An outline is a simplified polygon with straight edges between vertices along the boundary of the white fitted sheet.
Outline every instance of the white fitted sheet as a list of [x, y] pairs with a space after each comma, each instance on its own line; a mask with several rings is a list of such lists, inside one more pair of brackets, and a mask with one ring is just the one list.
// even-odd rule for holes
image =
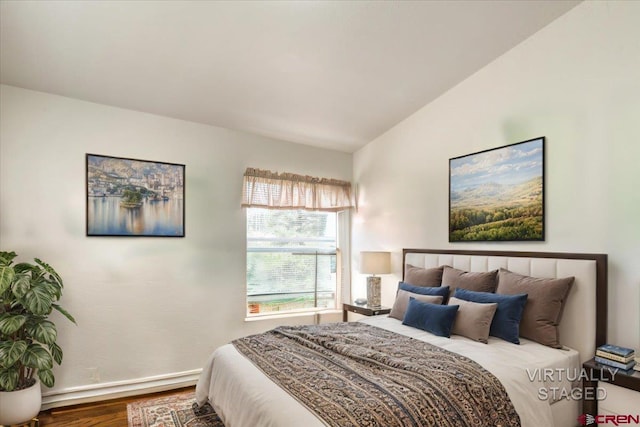
[[[577, 351], [555, 349], [522, 339], [519, 346], [490, 336], [488, 345], [457, 336], [449, 338], [438, 337], [424, 331], [403, 325], [398, 320], [382, 316], [367, 317], [360, 321], [425, 341], [463, 355], [475, 361], [497, 377], [501, 381], [521, 419], [521, 427], [554, 426], [550, 399], [540, 399], [540, 388], [561, 387], [570, 389], [572, 385], [567, 379], [566, 371], [579, 368], [579, 355]], [[212, 354], [201, 375], [196, 388], [196, 397], [199, 405], [209, 401], [227, 427], [290, 427], [298, 426], [313, 427], [326, 425], [294, 398], [274, 383], [231, 345], [227, 343]], [[535, 373], [547, 373], [556, 372], [555, 378]]]

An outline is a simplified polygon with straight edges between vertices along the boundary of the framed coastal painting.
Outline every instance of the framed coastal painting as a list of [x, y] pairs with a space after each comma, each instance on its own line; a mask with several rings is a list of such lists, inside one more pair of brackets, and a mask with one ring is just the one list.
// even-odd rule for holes
[[86, 235], [91, 236], [134, 236], [157, 237], [185, 237], [185, 165], [92, 154], [86, 154]]
[[545, 136], [534, 139], [449, 159], [449, 242], [487, 241], [543, 241], [545, 236], [544, 231], [545, 208], [544, 197], [544, 186]]

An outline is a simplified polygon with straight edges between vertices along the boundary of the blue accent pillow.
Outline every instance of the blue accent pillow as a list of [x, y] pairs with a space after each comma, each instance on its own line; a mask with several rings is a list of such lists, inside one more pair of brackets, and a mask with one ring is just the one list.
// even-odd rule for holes
[[452, 328], [456, 317], [459, 305], [441, 305], [428, 303], [419, 301], [414, 298], [410, 298], [408, 306], [402, 324], [421, 329], [432, 333], [439, 336], [450, 337]]
[[468, 301], [480, 303], [498, 303], [497, 308], [491, 324], [489, 334], [515, 344], [520, 344], [519, 337], [519, 327], [525, 305], [527, 301], [527, 294], [507, 295], [482, 292], [478, 292], [457, 288], [454, 293], [454, 297]]
[[441, 296], [443, 297], [443, 305], [449, 296], [449, 286], [432, 287], [428, 287], [416, 286], [403, 282], [399, 282], [398, 289], [413, 293], [424, 295], [428, 295]]

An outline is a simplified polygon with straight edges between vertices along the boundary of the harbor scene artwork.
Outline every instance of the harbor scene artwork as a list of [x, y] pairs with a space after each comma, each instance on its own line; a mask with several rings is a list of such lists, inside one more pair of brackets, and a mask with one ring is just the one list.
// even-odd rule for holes
[[87, 188], [87, 236], [136, 236], [159, 237], [184, 237], [184, 190], [185, 166], [178, 164], [87, 154], [86, 158]]
[[450, 159], [449, 194], [449, 242], [480, 241], [544, 241], [544, 136], [535, 139]]

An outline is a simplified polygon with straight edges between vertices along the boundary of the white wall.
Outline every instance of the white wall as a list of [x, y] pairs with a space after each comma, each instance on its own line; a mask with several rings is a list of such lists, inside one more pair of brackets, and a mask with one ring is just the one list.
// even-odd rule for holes
[[[39, 257], [54, 266], [65, 280], [65, 292], [61, 304], [77, 318], [77, 327], [58, 316], [59, 342], [65, 353], [62, 367], [56, 369], [56, 384], [53, 391], [61, 393], [92, 384], [90, 368], [98, 368], [101, 385], [200, 369], [212, 350], [234, 338], [270, 328], [277, 324], [312, 321], [312, 316], [272, 321], [245, 322], [245, 217], [240, 205], [243, 173], [247, 166], [349, 180], [352, 176], [352, 155], [279, 141], [248, 134], [6, 86], [0, 86], [0, 249], [16, 251], [24, 261]], [[91, 153], [186, 164], [186, 238], [85, 237], [85, 153]]]
[[[383, 304], [392, 304], [396, 283], [401, 277], [401, 248], [442, 248], [609, 253], [609, 342], [640, 349], [640, 129], [640, 2], [584, 2], [583, 3], [354, 154], [354, 183], [359, 187], [359, 210], [353, 220], [352, 250], [390, 250], [394, 252], [394, 274], [384, 278]], [[546, 135], [546, 241], [530, 243], [448, 243], [448, 158], [534, 138]], [[364, 278], [354, 271], [354, 297], [363, 294]]]

